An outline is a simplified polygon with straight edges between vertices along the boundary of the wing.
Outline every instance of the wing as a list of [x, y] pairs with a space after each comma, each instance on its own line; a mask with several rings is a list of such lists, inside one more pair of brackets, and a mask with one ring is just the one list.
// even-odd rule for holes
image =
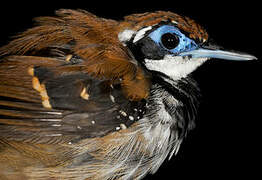
[[123, 28], [118, 21], [104, 19], [82, 10], [62, 10], [56, 11], [57, 17], [44, 17], [36, 18], [37, 24], [36, 26], [22, 33], [7, 45], [0, 48], [0, 55], [4, 56], [9, 55], [29, 55], [45, 57], [75, 57], [82, 60], [82, 64], [83, 66], [81, 70], [96, 78], [118, 79], [122, 79], [121, 85], [123, 92], [128, 99], [136, 101], [147, 98], [150, 88], [150, 76], [145, 73], [127, 49], [118, 39], [118, 35]]
[[150, 87], [149, 76], [145, 73], [125, 47], [118, 40], [119, 25], [117, 21], [103, 19], [82, 10], [59, 10], [56, 17], [41, 17], [36, 19], [37, 25], [19, 35], [7, 45], [0, 48], [0, 54], [5, 58], [0, 61], [0, 94], [1, 136], [10, 139], [14, 138], [23, 141], [47, 141], [54, 139], [64, 140], [65, 135], [74, 139], [86, 137], [103, 136], [119, 127], [120, 121], [127, 125], [132, 124], [125, 116], [126, 122], [118, 118], [122, 110], [134, 104], [140, 104], [148, 96]]
[[9, 166], [22, 168], [29, 164], [36, 168], [36, 163], [40, 161], [40, 166], [52, 166], [61, 165], [72, 159], [80, 153], [75, 147], [69, 144], [79, 143], [88, 138], [94, 139], [108, 135], [112, 132], [127, 128], [144, 116], [145, 100], [149, 93], [150, 85], [150, 75], [146, 74], [125, 47], [118, 40], [118, 22], [99, 18], [85, 11], [59, 10], [56, 17], [42, 17], [37, 19], [38, 25], [21, 34], [8, 44], [0, 48], [0, 103], [0, 168], [9, 170]]
[[[121, 81], [114, 81], [105, 78], [100, 80], [91, 76], [83, 71], [81, 71], [84, 66], [80, 63], [74, 63], [81, 60], [75, 59], [71, 61], [66, 61], [55, 58], [48, 58], [28, 56], [10, 56], [0, 61], [0, 139], [37, 143], [61, 143], [77, 141], [84, 138], [103, 136], [111, 132], [126, 128], [135, 122], [138, 118], [143, 116], [142, 112], [133, 111], [135, 108], [144, 107], [145, 101], [129, 101], [121, 91]], [[127, 115], [132, 112], [132, 119]]]

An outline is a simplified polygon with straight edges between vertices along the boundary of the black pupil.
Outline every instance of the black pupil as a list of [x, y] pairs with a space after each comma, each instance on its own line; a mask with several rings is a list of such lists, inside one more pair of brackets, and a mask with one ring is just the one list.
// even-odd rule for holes
[[174, 49], [179, 43], [179, 39], [176, 35], [169, 33], [165, 33], [167, 34], [163, 34], [161, 38], [161, 41], [164, 47], [168, 49]]

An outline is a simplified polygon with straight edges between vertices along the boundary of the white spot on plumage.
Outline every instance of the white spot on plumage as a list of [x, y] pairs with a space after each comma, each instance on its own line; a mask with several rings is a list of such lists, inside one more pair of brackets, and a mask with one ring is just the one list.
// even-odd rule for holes
[[129, 118], [132, 122], [134, 119], [134, 117], [133, 116], [129, 116]]
[[120, 124], [121, 129], [124, 129], [122, 130], [127, 129], [126, 125], [124, 124]]
[[47, 114], [58, 115], [62, 115], [62, 112], [59, 112], [51, 111], [49, 112], [44, 112]]
[[122, 110], [120, 110], [119, 113], [125, 117], [127, 116], [126, 112], [125, 112]]
[[135, 31], [127, 29], [123, 31], [118, 34], [118, 37], [119, 41], [124, 42], [122, 43], [129, 41], [132, 37], [135, 32]]
[[142, 29], [137, 32], [135, 37], [134, 38], [133, 43], [137, 42], [138, 41], [143, 38], [146, 32], [152, 29], [152, 27], [150, 26], [147, 27]]
[[115, 103], [115, 99], [113, 95], [110, 94], [110, 98], [113, 103]]
[[117, 131], [121, 129], [121, 127], [116, 127], [116, 129]]
[[62, 125], [60, 124], [54, 124], [51, 126], [56, 127], [60, 127]]
[[49, 134], [45, 136], [55, 137], [58, 136], [62, 136], [62, 134]]
[[174, 20], [172, 20], [172, 23], [177, 24], [178, 24], [178, 22]]
[[51, 122], [61, 122], [63, 120], [59, 119], [41, 119], [38, 121]]

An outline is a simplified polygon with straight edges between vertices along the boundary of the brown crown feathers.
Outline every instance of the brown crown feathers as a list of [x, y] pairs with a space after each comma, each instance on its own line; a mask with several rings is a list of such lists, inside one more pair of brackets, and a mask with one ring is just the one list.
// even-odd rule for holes
[[[138, 101], [148, 96], [150, 88], [150, 75], [144, 71], [134, 60], [132, 56], [121, 43], [118, 38], [118, 34], [125, 29], [131, 29], [137, 31], [143, 27], [157, 24], [162, 21], [170, 20], [177, 23], [178, 27], [188, 33], [190, 38], [196, 39], [204, 41], [208, 38], [207, 33], [197, 24], [188, 18], [169, 12], [164, 12], [160, 11], [153, 13], [135, 14], [125, 17], [123, 21], [117, 21], [100, 18], [84, 10], [69, 10], [63, 9], [56, 11], [56, 17], [41, 17], [35, 18], [36, 26], [16, 36], [15, 39], [5, 46], [0, 48], [0, 54], [3, 56], [9, 55], [32, 56], [55, 57], [59, 57], [67, 61], [68, 55], [77, 56], [84, 61], [77, 66], [81, 66], [81, 71], [98, 78], [107, 79], [113, 82], [120, 79], [123, 92], [128, 99]], [[73, 68], [69, 66], [62, 69], [69, 72], [73, 69], [79, 70], [79, 68]]]

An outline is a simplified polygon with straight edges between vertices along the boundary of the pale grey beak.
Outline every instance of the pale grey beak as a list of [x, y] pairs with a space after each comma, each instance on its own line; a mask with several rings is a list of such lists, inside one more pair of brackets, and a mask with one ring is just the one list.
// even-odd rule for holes
[[239, 53], [227, 51], [222, 50], [212, 49], [199, 48], [191, 51], [185, 52], [178, 54], [181, 56], [191, 56], [194, 58], [214, 58], [228, 60], [245, 61], [252, 60], [256, 60], [258, 59], [254, 56], [247, 54], [243, 53]]

